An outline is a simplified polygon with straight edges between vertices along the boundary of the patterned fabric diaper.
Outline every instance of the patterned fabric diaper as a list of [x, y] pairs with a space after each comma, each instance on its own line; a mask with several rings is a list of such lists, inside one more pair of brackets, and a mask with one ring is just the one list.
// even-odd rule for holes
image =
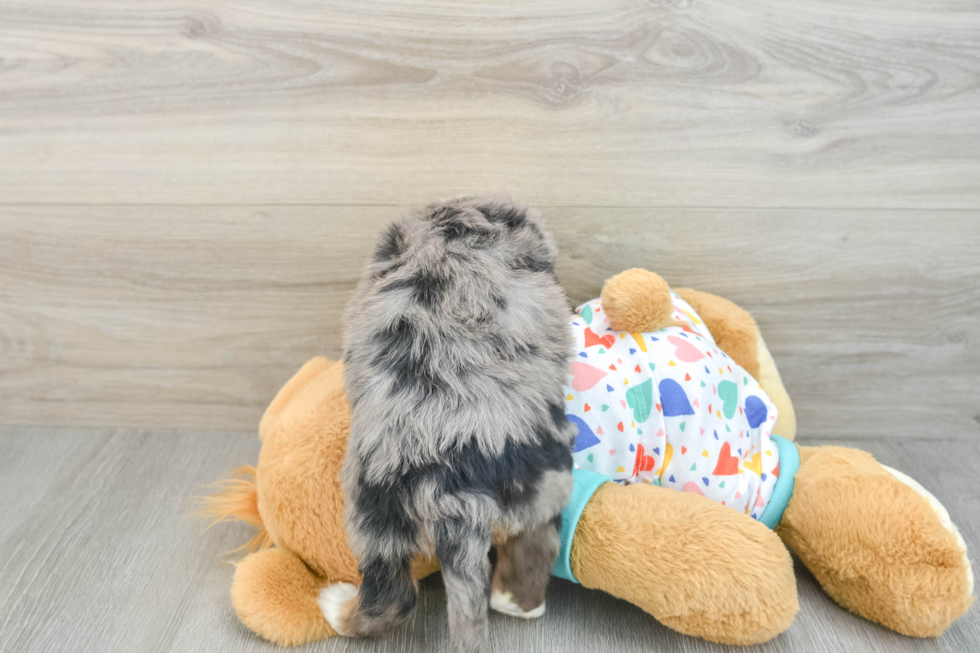
[[571, 322], [575, 349], [570, 365], [565, 408], [568, 419], [579, 428], [573, 451], [576, 469], [598, 472], [624, 484], [650, 483], [702, 495], [759, 519], [767, 508], [779, 475], [780, 450], [770, 437], [778, 412], [757, 381], [718, 348], [710, 332], [691, 306], [673, 292], [674, 318], [685, 326], [668, 327], [652, 333], [612, 332], [599, 298], [580, 306]]

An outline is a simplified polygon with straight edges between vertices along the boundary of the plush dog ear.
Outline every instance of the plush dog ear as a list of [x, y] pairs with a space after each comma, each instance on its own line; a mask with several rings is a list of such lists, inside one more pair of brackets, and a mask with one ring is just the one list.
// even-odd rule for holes
[[672, 317], [673, 309], [669, 286], [666, 281], [658, 275], [644, 269], [634, 268], [618, 274], [606, 281], [601, 294], [602, 307], [609, 319], [611, 327], [615, 330], [633, 333], [650, 332], [675, 323]]

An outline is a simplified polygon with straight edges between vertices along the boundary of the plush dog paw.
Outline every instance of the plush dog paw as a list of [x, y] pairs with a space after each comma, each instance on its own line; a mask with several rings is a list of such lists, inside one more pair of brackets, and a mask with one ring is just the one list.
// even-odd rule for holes
[[235, 610], [243, 624], [262, 637], [283, 646], [293, 646], [335, 636], [336, 632], [328, 624], [317, 602], [323, 583], [300, 559], [280, 548], [274, 547], [245, 556], [236, 566], [230, 594]]
[[514, 600], [510, 592], [503, 592], [495, 590], [491, 593], [490, 606], [494, 610], [510, 616], [526, 619], [532, 619], [541, 617], [545, 613], [546, 605], [544, 602], [540, 605], [528, 611], [523, 610]]
[[802, 463], [796, 477], [793, 497], [776, 531], [799, 556], [831, 597], [846, 609], [903, 634], [918, 637], [937, 637], [969, 608], [974, 599], [972, 571], [965, 544], [944, 507], [918, 483], [901, 472], [882, 466], [867, 452], [839, 447], [800, 447]]
[[346, 623], [346, 618], [353, 606], [353, 602], [357, 600], [358, 588], [352, 584], [340, 582], [326, 586], [319, 592], [318, 603], [323, 614], [332, 628], [340, 635], [350, 636], [344, 627]]
[[907, 475], [890, 467], [882, 465], [883, 468], [904, 484], [912, 489], [926, 500], [934, 512], [941, 525], [956, 539], [956, 546], [961, 552], [962, 566], [966, 580], [966, 596], [972, 596], [974, 591], [974, 576], [970, 560], [967, 554], [967, 546], [957, 527], [952, 521], [948, 512], [938, 499], [916, 481]]

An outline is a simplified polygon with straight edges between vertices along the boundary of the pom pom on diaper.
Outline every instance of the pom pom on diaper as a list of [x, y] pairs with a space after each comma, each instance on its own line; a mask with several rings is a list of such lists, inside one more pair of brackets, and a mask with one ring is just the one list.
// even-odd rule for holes
[[663, 327], [673, 325], [673, 307], [669, 286], [663, 278], [656, 274], [642, 269], [635, 268], [623, 272], [607, 280], [601, 294], [602, 308], [607, 314], [611, 326], [614, 330], [634, 333], [654, 331]]

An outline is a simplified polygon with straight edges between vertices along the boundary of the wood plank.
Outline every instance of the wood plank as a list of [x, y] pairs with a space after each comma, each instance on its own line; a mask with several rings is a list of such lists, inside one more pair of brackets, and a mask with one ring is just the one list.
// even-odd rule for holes
[[[265, 406], [283, 382], [311, 355], [339, 356], [342, 311], [380, 227], [398, 213], [391, 207], [26, 207], [6, 207], [0, 214], [0, 423], [85, 426], [150, 426], [254, 429]], [[980, 384], [980, 220], [973, 212], [797, 211], [599, 209], [546, 207], [543, 211], [561, 249], [558, 273], [574, 304], [597, 296], [606, 277], [636, 265], [659, 271], [670, 282], [720, 294], [740, 303], [757, 317], [798, 409], [801, 434], [824, 437], [978, 437]]]
[[136, 7], [124, 0], [4, 0], [0, 28], [0, 203], [262, 203], [399, 204], [486, 190], [508, 190], [541, 205], [980, 208], [980, 14], [969, 0], [854, 2], [846, 0], [668, 0], [554, 0], [482, 2], [243, 0], [234, 3], [148, 0]]
[[[279, 650], [254, 636], [238, 622], [227, 595], [233, 571], [222, 554], [250, 537], [248, 529], [225, 524], [203, 532], [201, 523], [188, 517], [189, 498], [235, 465], [255, 461], [260, 444], [252, 433], [49, 429], [0, 427], [0, 485], [5, 501], [0, 520], [0, 650], [20, 653], [207, 650], [216, 653]], [[637, 608], [605, 594], [560, 581], [551, 583], [546, 617], [529, 623], [492, 614], [489, 653], [541, 653], [594, 650], [703, 652], [740, 651], [773, 653], [784, 650], [850, 652], [970, 651], [980, 649], [980, 611], [972, 610], [937, 641], [907, 638], [853, 616], [832, 603], [803, 568], [797, 570], [801, 609], [791, 629], [765, 645], [741, 649], [717, 646], [670, 631]], [[973, 472], [980, 463], [980, 445], [975, 441], [916, 442], [881, 439], [857, 442], [885, 463], [912, 474], [945, 504], [973, 552], [980, 547], [980, 494]], [[375, 640], [330, 640], [295, 649], [304, 652], [430, 653], [447, 646], [445, 596], [439, 576], [423, 581], [418, 615], [409, 627]]]
[[[244, 532], [235, 525], [200, 536], [204, 525], [189, 518], [191, 495], [201, 494], [201, 486], [216, 479], [241, 460], [257, 456], [259, 444], [254, 436], [200, 433], [182, 435], [128, 431], [67, 431], [2, 429], [0, 433], [0, 450], [4, 459], [13, 452], [20, 460], [5, 482], [28, 488], [31, 498], [30, 517], [10, 526], [6, 509], [0, 519], [4, 526], [0, 547], [4, 558], [0, 579], [0, 651], [164, 650], [173, 636], [175, 621], [182, 617], [200, 582], [220, 561], [220, 553], [233, 547]], [[45, 472], [52, 461], [51, 449], [66, 453], [73, 461], [55, 476]], [[14, 494], [12, 504], [15, 509], [22, 499]]]
[[128, 426], [157, 425], [257, 428], [259, 415], [280, 385], [308, 358], [319, 353], [337, 357], [340, 351], [340, 317], [379, 228], [397, 213], [390, 209], [159, 207], [50, 207], [5, 210], [0, 219], [0, 316], [0, 418], [8, 423]]

